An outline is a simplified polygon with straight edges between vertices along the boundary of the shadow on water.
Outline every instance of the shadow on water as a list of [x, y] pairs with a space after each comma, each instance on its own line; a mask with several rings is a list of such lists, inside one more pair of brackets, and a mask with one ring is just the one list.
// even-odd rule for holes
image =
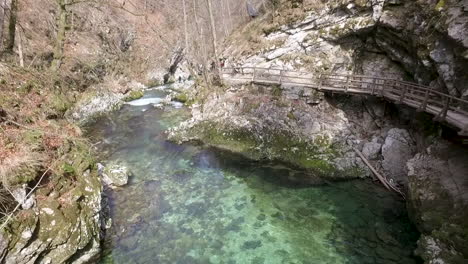
[[100, 143], [99, 148], [108, 161], [117, 161], [129, 167], [134, 175], [130, 185], [120, 189], [108, 190], [112, 219], [112, 227], [107, 233], [103, 263], [239, 263], [273, 264], [280, 263], [419, 263], [412, 255], [418, 235], [410, 223], [405, 210], [405, 204], [392, 194], [369, 181], [361, 180], [345, 182], [327, 183], [314, 178], [299, 170], [277, 163], [259, 163], [248, 160], [239, 155], [188, 145], [181, 146], [164, 140], [163, 131], [183, 119], [186, 110], [167, 109], [162, 111], [149, 106], [132, 107], [126, 106], [121, 110], [100, 119], [88, 128], [88, 135]]

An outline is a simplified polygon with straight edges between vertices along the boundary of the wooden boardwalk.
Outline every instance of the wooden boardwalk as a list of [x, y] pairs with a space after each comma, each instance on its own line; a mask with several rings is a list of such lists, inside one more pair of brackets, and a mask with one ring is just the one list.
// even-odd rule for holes
[[435, 116], [435, 121], [445, 122], [454, 127], [460, 129], [459, 134], [463, 136], [468, 136], [468, 101], [443, 93], [434, 90], [429, 87], [413, 83], [395, 79], [371, 76], [355, 75], [331, 74], [321, 74], [317, 79], [312, 73], [277, 69], [254, 67], [243, 67], [239, 68], [222, 68], [222, 75], [223, 79], [232, 82], [265, 84], [270, 85], [295, 86], [338, 93], [358, 94], [369, 95], [386, 98], [395, 102], [408, 105], [420, 111], [424, 111]]

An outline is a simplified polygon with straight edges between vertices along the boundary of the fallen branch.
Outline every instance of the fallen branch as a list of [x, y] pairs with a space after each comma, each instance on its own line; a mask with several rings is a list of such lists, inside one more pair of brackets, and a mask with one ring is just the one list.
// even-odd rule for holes
[[391, 184], [379, 173], [377, 171], [364, 156], [358, 149], [354, 148], [354, 150], [369, 168], [384, 186], [390, 191], [394, 191], [401, 195], [404, 199], [406, 199], [404, 193], [402, 192], [397, 188]]

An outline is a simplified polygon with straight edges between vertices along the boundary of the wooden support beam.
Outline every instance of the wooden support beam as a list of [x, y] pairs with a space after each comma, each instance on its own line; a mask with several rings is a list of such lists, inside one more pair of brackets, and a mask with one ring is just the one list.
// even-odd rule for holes
[[425, 92], [424, 100], [423, 102], [418, 109], [418, 111], [426, 111], [427, 103], [429, 99], [429, 95], [430, 93], [429, 89], [426, 89]]
[[348, 93], [350, 79], [349, 74], [346, 78], [345, 93]]
[[374, 95], [375, 93], [376, 84], [376, 80], [374, 77], [372, 80], [372, 90], [371, 95]]
[[400, 97], [399, 100], [400, 103], [404, 103], [403, 102], [405, 98], [405, 96], [407, 92], [408, 86], [404, 85], [404, 88], [403, 89]]
[[444, 105], [442, 109], [434, 119], [436, 121], [445, 121], [446, 119], [447, 114], [449, 107], [449, 103], [450, 105], [451, 98], [447, 97], [444, 100]]

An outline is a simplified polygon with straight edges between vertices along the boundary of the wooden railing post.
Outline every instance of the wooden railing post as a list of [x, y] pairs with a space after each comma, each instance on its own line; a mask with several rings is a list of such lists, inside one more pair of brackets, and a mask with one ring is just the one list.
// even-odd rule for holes
[[282, 84], [282, 80], [283, 70], [280, 70], [279, 84]]
[[420, 111], [425, 111], [427, 106], [427, 104], [429, 97], [430, 94], [429, 89], [426, 88], [425, 93], [424, 101], [423, 102], [418, 109]]
[[381, 86], [380, 96], [383, 97], [384, 97], [384, 91], [387, 84], [386, 85], [387, 81], [385, 78], [383, 81], [383, 84]]
[[318, 90], [320, 91], [322, 88], [323, 76], [321, 73], [319, 76], [319, 81]]
[[436, 116], [435, 120], [440, 121], [444, 121], [446, 118], [448, 110], [450, 105], [451, 99], [450, 97], [445, 97], [445, 101], [444, 106], [439, 114]]
[[349, 88], [349, 85], [350, 77], [351, 76], [347, 75], [345, 89], [345, 93], [347, 93]]
[[372, 88], [371, 95], [374, 95], [375, 91], [376, 84], [376, 80], [374, 77], [372, 83]]
[[[407, 92], [408, 86], [404, 84], [403, 83], [404, 87], [404, 88], [400, 96], [399, 101], [401, 103], [402, 103], [404, 99]], [[396, 85], [398, 83], [399, 85], [399, 82], [395, 82]]]

